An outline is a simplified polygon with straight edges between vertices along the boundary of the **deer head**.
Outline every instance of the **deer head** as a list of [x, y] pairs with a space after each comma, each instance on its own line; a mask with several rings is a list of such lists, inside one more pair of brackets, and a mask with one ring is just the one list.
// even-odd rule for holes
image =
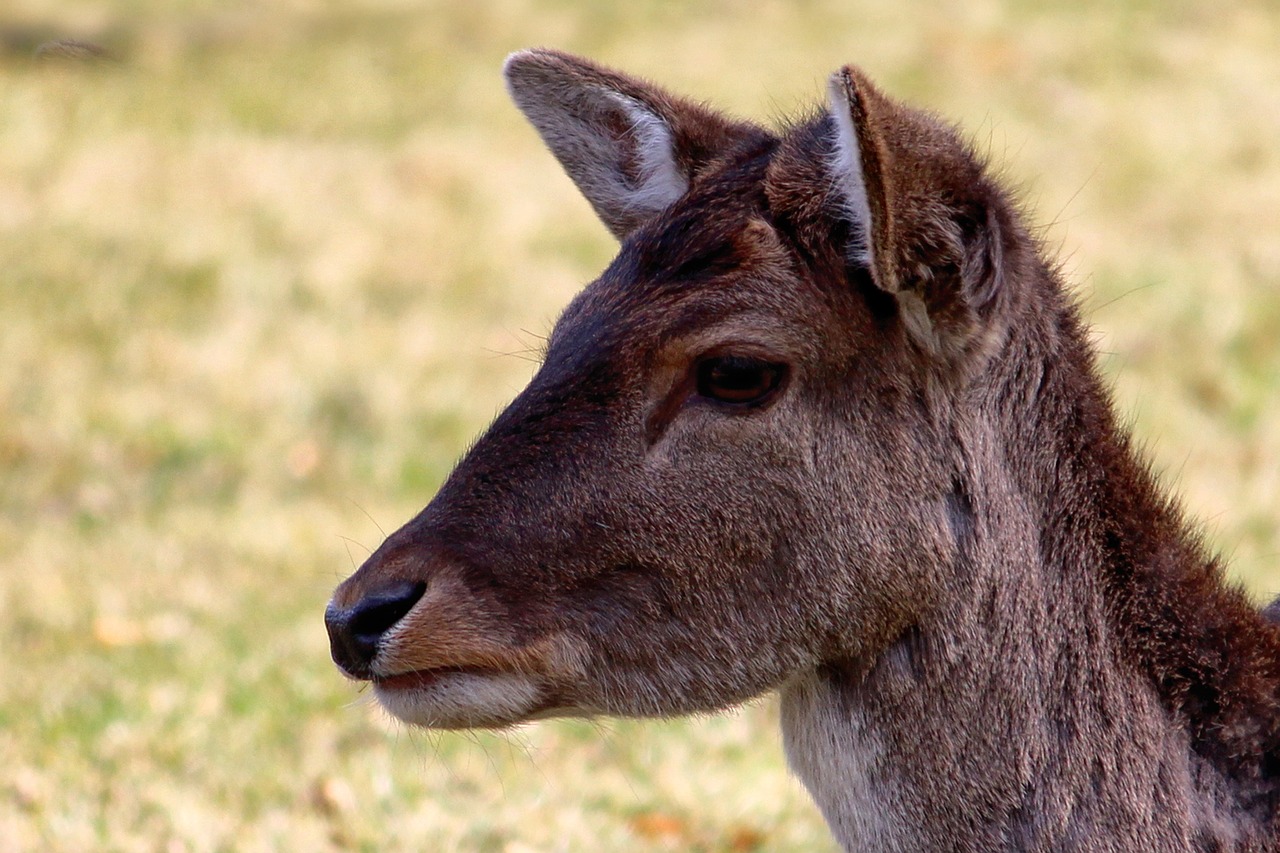
[[948, 596], [968, 520], [967, 467], [954, 433], [972, 427], [972, 377], [999, 368], [1002, 343], [1025, 311], [1020, 271], [1034, 261], [1005, 201], [953, 130], [884, 96], [853, 66], [832, 75], [827, 110], [780, 133], [732, 120], [631, 78], [554, 51], [513, 54], [504, 68], [511, 95], [622, 246], [617, 257], [565, 310], [549, 338], [544, 362], [529, 385], [491, 425], [420, 514], [395, 533], [336, 591], [326, 613], [334, 660], [347, 676], [372, 682], [377, 699], [399, 719], [432, 727], [495, 727], [551, 715], [666, 715], [718, 709], [761, 694], [818, 667], [871, 661]]

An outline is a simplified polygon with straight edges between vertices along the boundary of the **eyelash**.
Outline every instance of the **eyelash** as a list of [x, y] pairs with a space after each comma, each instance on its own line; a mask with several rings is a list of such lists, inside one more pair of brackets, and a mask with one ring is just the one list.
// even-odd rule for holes
[[697, 394], [714, 402], [735, 407], [752, 408], [764, 405], [774, 396], [787, 377], [788, 367], [784, 364], [750, 356], [724, 355], [703, 358], [695, 365], [695, 381]]

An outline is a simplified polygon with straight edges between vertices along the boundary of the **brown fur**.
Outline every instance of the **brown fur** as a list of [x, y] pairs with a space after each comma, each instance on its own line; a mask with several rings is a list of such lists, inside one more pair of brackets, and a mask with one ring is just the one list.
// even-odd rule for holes
[[[327, 615], [337, 661], [408, 721], [437, 726], [504, 725], [544, 715], [672, 715], [720, 708], [779, 689], [788, 755], [846, 848], [887, 850], [1280, 850], [1280, 631], [1230, 585], [1117, 425], [1077, 311], [1014, 207], [950, 127], [884, 97], [853, 67], [833, 77], [831, 111], [777, 133], [724, 119], [642, 83], [572, 57], [541, 50], [514, 56], [507, 69], [514, 96], [623, 244], [616, 261], [564, 311], [537, 376], [463, 459], [435, 498], [338, 589]], [[699, 394], [698, 364], [726, 354], [786, 365], [786, 380], [760, 404], [738, 408]], [[636, 167], [667, 137], [680, 181], [646, 185]], [[643, 188], [645, 204], [666, 184], [681, 187], [657, 212], [637, 217], [626, 193]], [[838, 166], [840, 145], [857, 147], [857, 164]]]

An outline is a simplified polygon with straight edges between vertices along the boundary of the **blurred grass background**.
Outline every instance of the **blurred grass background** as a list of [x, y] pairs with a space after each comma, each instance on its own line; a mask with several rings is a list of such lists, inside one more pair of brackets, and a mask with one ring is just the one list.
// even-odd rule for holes
[[[1258, 597], [1280, 592], [1280, 50], [1280, 11], [1272, 0], [1172, 0], [927, 3], [639, 0], [635, 3], [171, 0], [10, 0], [0, 14], [0, 803], [0, 849], [72, 851], [389, 850], [833, 850], [818, 814], [784, 768], [772, 700], [717, 718], [661, 723], [539, 723], [508, 737], [416, 734], [384, 720], [330, 665], [320, 615], [332, 586], [427, 499], [470, 439], [531, 374], [525, 358], [570, 296], [611, 257], [612, 242], [506, 99], [498, 69], [508, 51], [541, 43], [589, 55], [752, 117], [781, 119], [818, 101], [828, 72], [857, 60], [889, 91], [961, 121], [1028, 201], [1093, 320], [1118, 399], [1165, 476]], [[38, 45], [54, 37], [96, 40], [114, 59], [84, 63], [34, 57]]]

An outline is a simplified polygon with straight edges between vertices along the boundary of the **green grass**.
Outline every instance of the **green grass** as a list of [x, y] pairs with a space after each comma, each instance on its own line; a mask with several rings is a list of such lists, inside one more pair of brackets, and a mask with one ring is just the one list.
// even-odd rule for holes
[[[19, 0], [0, 14], [0, 672], [0, 848], [31, 851], [432, 850], [832, 850], [820, 816], [785, 770], [771, 700], [726, 716], [666, 723], [538, 723], [508, 737], [420, 734], [388, 722], [330, 666], [320, 614], [331, 587], [388, 531], [420, 509], [468, 441], [526, 380], [532, 365], [514, 354], [535, 348], [560, 308], [611, 256], [611, 240], [506, 100], [498, 70], [507, 51], [544, 43], [591, 55], [753, 117], [791, 116], [818, 100], [826, 73], [857, 60], [891, 91], [963, 122], [1029, 202], [1089, 311], [1119, 400], [1156, 464], [1259, 598], [1280, 591], [1280, 144], [1280, 14], [1271, 2], [993, 3], [754, 2], [672, 3], [294, 3]], [[39, 41], [62, 35], [101, 39], [120, 63], [83, 67], [31, 60]]]

